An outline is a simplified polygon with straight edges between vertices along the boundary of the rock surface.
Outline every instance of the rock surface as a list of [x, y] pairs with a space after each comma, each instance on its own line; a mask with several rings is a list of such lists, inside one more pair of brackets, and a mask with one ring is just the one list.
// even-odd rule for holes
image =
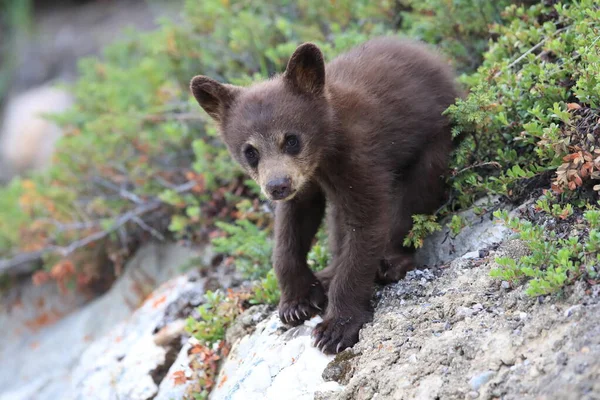
[[[374, 320], [361, 331], [359, 343], [347, 354], [338, 356], [325, 370], [324, 375], [330, 375], [331, 370], [345, 370], [343, 375], [333, 374], [332, 378], [344, 385], [343, 391], [325, 398], [335, 400], [364, 399], [461, 399], [469, 398], [490, 399], [599, 399], [600, 393], [600, 287], [596, 287], [589, 296], [576, 287], [566, 299], [541, 303], [528, 297], [520, 290], [503, 289], [501, 283], [491, 278], [489, 272], [495, 265], [494, 255], [521, 255], [524, 247], [517, 240], [503, 243], [496, 253], [485, 259], [455, 259], [448, 268], [411, 272], [405, 280], [382, 289], [378, 294], [378, 304]], [[584, 304], [571, 313], [572, 304]]]
[[[323, 355], [312, 346], [311, 331], [319, 316], [294, 329], [283, 325], [274, 310], [262, 305], [246, 310], [227, 331], [226, 338], [231, 348], [217, 375], [210, 400], [297, 399], [335, 400], [400, 399], [600, 399], [600, 285], [580, 283], [566, 289], [562, 297], [531, 298], [509, 284], [489, 277], [498, 255], [516, 258], [527, 254], [527, 248], [521, 241], [508, 239], [508, 231], [500, 232], [492, 241], [477, 224], [489, 224], [476, 219], [461, 240], [460, 258], [437, 250], [427, 255], [434, 267], [411, 271], [403, 281], [377, 289], [373, 299], [376, 309], [373, 321], [363, 326], [358, 344], [334, 357]], [[15, 317], [14, 307], [0, 314], [2, 326], [21, 327], [21, 331], [8, 329], [0, 341], [0, 400], [98, 399], [167, 400], [186, 399], [197, 380], [199, 354], [193, 353], [199, 343], [183, 334], [184, 319], [202, 302], [204, 290], [234, 285], [240, 281], [223, 269], [226, 263], [206, 271], [182, 273], [179, 266], [196, 254], [175, 245], [149, 246], [138, 254], [111, 291], [53, 324], [29, 331], [25, 321], [34, 318], [37, 301], [32, 289], [24, 289], [23, 308], [28, 319]], [[48, 288], [48, 303], [68, 312], [85, 302], [86, 298], [55, 299]], [[205, 265], [212, 256], [207, 248], [202, 252]], [[434, 236], [427, 241], [444, 240]], [[159, 288], [148, 295], [160, 283]]]
[[217, 386], [210, 395], [209, 400], [272, 400], [287, 399], [312, 400], [316, 391], [340, 387], [335, 383], [326, 384], [321, 376], [321, 372], [333, 357], [325, 355], [313, 347], [310, 333], [320, 318], [316, 317], [302, 325], [291, 329], [286, 328], [275, 313], [256, 326], [255, 332], [238, 340], [233, 346], [229, 356], [221, 368], [217, 381]]
[[[335, 400], [400, 399], [600, 399], [600, 284], [588, 293], [577, 287], [571, 288], [564, 298], [549, 298], [544, 302], [527, 297], [520, 288], [513, 291], [509, 284], [490, 278], [490, 269], [497, 267], [494, 257], [506, 255], [518, 258], [528, 251], [521, 241], [508, 239], [510, 231], [486, 219], [467, 212], [462, 214], [470, 225], [455, 238], [450, 238], [443, 232], [428, 238], [420, 256], [431, 268], [411, 271], [403, 281], [379, 289], [375, 297], [376, 309], [374, 320], [361, 330], [359, 344], [341, 353], [328, 363], [316, 358], [306, 370], [301, 361], [304, 354], [313, 355], [308, 328], [294, 328], [284, 333], [275, 313], [259, 325], [256, 332], [241, 339], [236, 349], [223, 364], [220, 377], [222, 384], [213, 391], [211, 399], [268, 398]], [[289, 363], [289, 349], [300, 348], [284, 341], [302, 331], [304, 351], [295, 361], [298, 365], [295, 374], [288, 374], [280, 367]]]
[[50, 86], [42, 86], [28, 91], [10, 99], [5, 109], [0, 129], [0, 160], [2, 160], [2, 172], [0, 172], [0, 180], [7, 180], [13, 174], [21, 174], [30, 169], [41, 169], [49, 165], [56, 141], [61, 137], [62, 131], [56, 124], [46, 119], [42, 114], [63, 112], [71, 106], [73, 102], [71, 95], [66, 91]]
[[[12, 303], [3, 303], [0, 319], [3, 332], [0, 342], [0, 400], [92, 398], [77, 394], [87, 389], [100, 395], [100, 386], [108, 392], [108, 376], [116, 379], [121, 368], [132, 367], [122, 378], [134, 385], [140, 375], [130, 375], [157, 363], [164, 357], [165, 350], [150, 344], [155, 327], [165, 316], [165, 310], [178, 299], [192, 291], [203, 293], [204, 278], [191, 283], [186, 275], [170, 280], [182, 273], [181, 266], [199, 254], [195, 251], [174, 245], [148, 245], [140, 250], [129, 263], [124, 273], [107, 293], [76, 311], [87, 299], [77, 295], [63, 296], [51, 286], [41, 289], [28, 286], [13, 288], [21, 294], [9, 294]], [[157, 388], [149, 376], [145, 378], [144, 386]], [[116, 386], [125, 393], [139, 393], [133, 389]], [[149, 294], [163, 282], [168, 282], [149, 298]], [[207, 252], [203, 257], [211, 257]], [[122, 363], [117, 360], [123, 356]]]
[[495, 198], [482, 198], [473, 205], [486, 210], [483, 214], [477, 215], [472, 208], [458, 214], [466, 224], [458, 235], [454, 236], [446, 225], [449, 223], [449, 219], [441, 221], [442, 230], [434, 233], [425, 240], [424, 245], [416, 254], [416, 265], [434, 267], [451, 261], [466, 254], [473, 256], [478, 256], [478, 251], [500, 243], [510, 234], [510, 230], [501, 224], [495, 223], [492, 212], [499, 204], [499, 200]]

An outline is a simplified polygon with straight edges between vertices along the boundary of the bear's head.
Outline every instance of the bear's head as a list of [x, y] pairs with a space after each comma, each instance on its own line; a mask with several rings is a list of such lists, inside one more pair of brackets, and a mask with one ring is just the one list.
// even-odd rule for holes
[[243, 87], [220, 83], [206, 76], [197, 76], [192, 79], [190, 89], [199, 104], [217, 123], [222, 137], [231, 155], [260, 186], [264, 194], [271, 200], [291, 200], [311, 180], [327, 151], [333, 114], [327, 98], [325, 83], [325, 67], [322, 53], [318, 47], [310, 42], [299, 46], [290, 58], [284, 73], [266, 81]]

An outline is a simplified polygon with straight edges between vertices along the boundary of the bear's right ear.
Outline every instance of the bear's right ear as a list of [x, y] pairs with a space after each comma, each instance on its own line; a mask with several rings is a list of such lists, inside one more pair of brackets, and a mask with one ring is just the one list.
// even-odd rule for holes
[[227, 111], [241, 90], [239, 87], [227, 84], [223, 84], [205, 76], [194, 76], [190, 83], [190, 89], [199, 104], [213, 119], [219, 123], [223, 123], [224, 118]]

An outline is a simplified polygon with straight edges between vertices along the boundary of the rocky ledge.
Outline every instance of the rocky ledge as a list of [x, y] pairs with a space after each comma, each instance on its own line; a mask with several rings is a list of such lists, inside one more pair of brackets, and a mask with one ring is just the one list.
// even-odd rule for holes
[[[280, 323], [275, 310], [266, 306], [254, 306], [244, 312], [229, 329], [226, 336], [230, 351], [225, 359], [209, 358], [197, 353], [198, 343], [184, 334], [184, 321], [201, 301], [205, 290], [237, 284], [231, 272], [215, 267], [202, 274], [196, 271], [182, 274], [179, 265], [198, 254], [172, 246], [142, 250], [110, 292], [56, 322], [26, 335], [7, 332], [0, 344], [0, 399], [96, 399], [163, 400], [180, 399], [193, 391], [207, 362], [218, 370], [210, 400], [295, 399], [342, 400], [395, 399], [600, 399], [600, 286], [574, 285], [561, 296], [530, 298], [522, 290], [490, 277], [490, 270], [497, 266], [494, 258], [505, 255], [517, 257], [527, 252], [523, 243], [510, 237], [510, 231], [492, 221], [489, 215], [481, 217], [467, 211], [462, 214], [469, 225], [455, 238], [446, 229], [430, 237], [419, 257], [424, 265], [396, 284], [378, 288], [373, 299], [376, 310], [373, 320], [361, 330], [359, 343], [334, 357], [324, 355], [313, 347], [310, 333], [319, 317], [292, 329]], [[132, 307], [130, 286], [146, 282], [149, 275], [158, 286], [151, 295], [138, 299], [139, 306]], [[14, 320], [15, 313], [6, 312], [1, 315], [3, 326], [26, 323]], [[210, 263], [210, 249], [202, 249], [204, 263]], [[70, 299], [80, 307], [82, 299]]]

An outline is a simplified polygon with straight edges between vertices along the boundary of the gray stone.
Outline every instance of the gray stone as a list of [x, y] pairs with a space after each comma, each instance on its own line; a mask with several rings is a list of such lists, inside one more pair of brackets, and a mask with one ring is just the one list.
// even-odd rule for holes
[[471, 387], [474, 391], [477, 391], [490, 380], [491, 380], [495, 373], [494, 371], [489, 370], [477, 374], [470, 379], [469, 383]]
[[565, 310], [564, 315], [566, 317], [570, 317], [575, 314], [581, 311], [582, 305], [578, 304], [570, 307]]
[[[416, 266], [437, 266], [448, 263], [455, 259], [466, 255], [470, 259], [475, 258], [475, 252], [491, 245], [499, 243], [508, 237], [511, 231], [502, 224], [496, 223], [490, 212], [478, 217], [471, 208], [458, 214], [461, 217], [466, 221], [466, 225], [456, 237], [453, 237], [449, 229], [446, 225], [450, 219], [441, 221], [442, 230], [431, 235], [425, 239], [424, 246], [416, 253]], [[499, 202], [497, 198], [487, 198], [476, 201], [475, 206], [482, 207], [488, 207]]]

